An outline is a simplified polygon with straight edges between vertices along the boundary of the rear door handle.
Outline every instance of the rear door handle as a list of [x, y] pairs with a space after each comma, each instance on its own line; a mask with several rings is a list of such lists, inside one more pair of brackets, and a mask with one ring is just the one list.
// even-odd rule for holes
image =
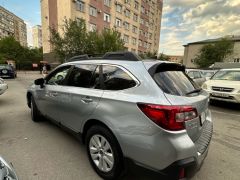
[[94, 101], [88, 96], [84, 97], [80, 100], [84, 103], [90, 103]]

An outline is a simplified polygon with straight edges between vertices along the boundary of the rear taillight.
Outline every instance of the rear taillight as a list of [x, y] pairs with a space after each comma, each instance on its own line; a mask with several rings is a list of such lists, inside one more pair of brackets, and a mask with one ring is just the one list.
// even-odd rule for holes
[[150, 104], [138, 103], [137, 105], [144, 114], [155, 123], [161, 127], [167, 130], [176, 131], [185, 129], [185, 121], [191, 120], [197, 117], [198, 116], [197, 111], [196, 109], [191, 106], [172, 106], [156, 105]]

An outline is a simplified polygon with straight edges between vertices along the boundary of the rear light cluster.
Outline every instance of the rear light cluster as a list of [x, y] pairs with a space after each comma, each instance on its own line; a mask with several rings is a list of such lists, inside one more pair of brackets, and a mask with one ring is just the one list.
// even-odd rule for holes
[[139, 103], [137, 104], [140, 109], [148, 118], [161, 127], [167, 130], [176, 131], [185, 129], [185, 121], [191, 120], [197, 117], [198, 116], [196, 108], [195, 108], [191, 106], [169, 106], [159, 105], [147, 104]]

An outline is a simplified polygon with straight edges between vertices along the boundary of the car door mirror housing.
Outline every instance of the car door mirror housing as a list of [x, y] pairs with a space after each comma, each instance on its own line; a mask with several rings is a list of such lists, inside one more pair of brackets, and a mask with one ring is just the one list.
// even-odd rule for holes
[[34, 82], [35, 85], [40, 85], [41, 88], [45, 87], [44, 86], [45, 80], [42, 78], [38, 78], [40, 79], [36, 79]]

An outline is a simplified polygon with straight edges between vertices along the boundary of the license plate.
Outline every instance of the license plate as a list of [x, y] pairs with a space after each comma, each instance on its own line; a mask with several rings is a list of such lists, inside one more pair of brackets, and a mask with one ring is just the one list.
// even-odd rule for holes
[[201, 125], [203, 125], [203, 124], [206, 119], [206, 111], [202, 113], [201, 116]]
[[212, 93], [213, 96], [224, 97], [229, 97], [229, 95], [228, 94], [220, 93]]

